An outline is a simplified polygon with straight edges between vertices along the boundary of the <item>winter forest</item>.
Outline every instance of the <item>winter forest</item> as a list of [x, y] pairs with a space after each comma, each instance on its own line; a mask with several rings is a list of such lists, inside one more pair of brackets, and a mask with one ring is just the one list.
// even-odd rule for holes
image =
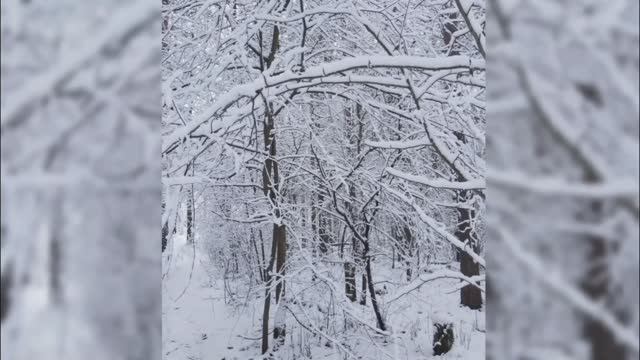
[[0, 8], [0, 358], [14, 360], [229, 360], [348, 359], [631, 360], [640, 355], [640, 226], [640, 30], [640, 3], [636, 0], [56, 0], [2, 0]]
[[162, 145], [163, 197], [162, 235], [163, 357], [167, 359], [427, 359], [436, 356], [455, 359], [481, 359], [485, 357], [485, 110], [485, 1], [340, 0], [164, 1], [162, 11]]

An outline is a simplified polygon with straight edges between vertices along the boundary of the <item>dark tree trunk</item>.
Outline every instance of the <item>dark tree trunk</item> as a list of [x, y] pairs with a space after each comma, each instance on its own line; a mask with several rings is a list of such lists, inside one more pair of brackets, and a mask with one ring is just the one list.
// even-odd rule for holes
[[[12, 304], [11, 294], [13, 289], [14, 278], [13, 273], [13, 264], [8, 259], [4, 266], [4, 268], [0, 269], [0, 323], [4, 322], [8, 314]], [[8, 241], [7, 234], [8, 236], [8, 230], [5, 224], [4, 219], [0, 219], [0, 251], [3, 251]], [[6, 200], [4, 188], [2, 188], [0, 197], [4, 200]], [[5, 209], [3, 205], [1, 209]]]
[[[286, 259], [286, 228], [281, 219], [279, 223], [273, 223], [272, 245], [270, 263], [265, 276], [267, 280], [263, 313], [262, 336], [262, 354], [268, 352], [269, 316], [271, 297], [271, 288], [274, 278], [276, 282], [276, 302], [280, 301], [284, 296], [285, 285], [284, 278], [284, 271]], [[275, 121], [271, 103], [264, 99], [265, 113], [263, 124], [263, 138], [265, 151], [270, 155], [265, 159], [262, 174], [262, 184], [264, 194], [270, 201], [276, 218], [281, 218], [282, 215], [279, 208], [279, 200], [278, 196], [280, 181], [278, 164], [275, 159], [277, 154], [275, 127]], [[266, 59], [261, 55], [259, 60], [262, 68], [269, 68], [274, 60], [279, 47], [279, 28], [274, 25], [270, 51]], [[274, 328], [274, 341], [278, 344], [284, 343], [284, 328]], [[276, 276], [270, 275], [275, 265]], [[262, 50], [262, 37], [260, 32], [260, 47]]]
[[[58, 234], [54, 233], [51, 240], [49, 251], [50, 264], [49, 262], [50, 281], [51, 299], [54, 304], [61, 304], [63, 300], [61, 277], [62, 269], [62, 250]], [[62, 224], [53, 224], [54, 228]]]
[[284, 290], [285, 284], [284, 280], [285, 272], [286, 253], [287, 249], [286, 232], [286, 227], [283, 225], [279, 225], [273, 224], [273, 237], [276, 244], [276, 267], [277, 279], [278, 281], [276, 287], [276, 302], [277, 304], [284, 295]]
[[384, 321], [378, 304], [375, 290], [373, 282], [371, 262], [371, 258], [369, 256], [369, 244], [365, 242], [364, 247], [363, 256], [365, 259], [365, 266], [367, 282], [371, 299], [372, 307], [374, 311], [376, 318], [377, 322], [377, 326], [381, 331], [386, 331], [386, 326]]
[[62, 198], [57, 196], [53, 200], [52, 208], [51, 231], [51, 237], [48, 251], [49, 261], [49, 286], [51, 297], [52, 305], [61, 305], [64, 301], [63, 296], [64, 296], [62, 279], [63, 263], [63, 249], [61, 243], [62, 230], [64, 225]]
[[[276, 236], [272, 239], [271, 254], [270, 259], [268, 267], [264, 270], [265, 276], [265, 297], [263, 310], [262, 327], [262, 343], [261, 349], [263, 354], [267, 352], [269, 348], [269, 320], [270, 316], [271, 294], [271, 288], [273, 280], [273, 276], [271, 274], [275, 263], [276, 257], [277, 245]], [[275, 232], [275, 226], [274, 228], [274, 234]]]
[[13, 278], [13, 265], [9, 262], [5, 267], [0, 275], [0, 324], [6, 319], [12, 304], [10, 295], [12, 291], [14, 279]]
[[[168, 222], [164, 222], [162, 225], [161, 235], [162, 237], [162, 251], [163, 253], [166, 249], [168, 240], [168, 235], [169, 231]], [[161, 203], [162, 209], [162, 214], [164, 214], [165, 210], [166, 207], [164, 198], [163, 198]]]
[[[318, 248], [323, 255], [327, 254], [331, 242], [328, 228], [327, 230], [328, 224], [327, 218], [324, 214], [320, 213], [318, 214], [319, 222], [318, 232], [319, 236], [319, 244]], [[319, 201], [323, 201], [323, 197], [321, 196]]]
[[[585, 264], [589, 267], [581, 284], [583, 290], [592, 300], [605, 304], [609, 302], [611, 294], [609, 286], [610, 277], [608, 261], [611, 255], [610, 253], [611, 249], [608, 245], [608, 240], [597, 236], [592, 236], [587, 239], [588, 249], [587, 258]], [[591, 347], [591, 360], [626, 359], [627, 353], [626, 348], [618, 341], [616, 336], [605, 326], [601, 322], [586, 318], [583, 327], [583, 333]], [[601, 216], [601, 204], [595, 202], [592, 207], [595, 213]], [[623, 318], [620, 314], [616, 314], [619, 319]]]
[[366, 264], [366, 272], [367, 276], [366, 276], [370, 294], [371, 298], [372, 306], [376, 317], [377, 323], [378, 328], [383, 331], [386, 331], [386, 326], [382, 317], [377, 300], [373, 282], [372, 280], [372, 276], [371, 263], [370, 259], [367, 259]]
[[[281, 306], [285, 306], [283, 304], [285, 296], [285, 281], [284, 281], [287, 244], [286, 241], [286, 227], [283, 225], [278, 225], [274, 224], [274, 241], [276, 244], [276, 278], [277, 280], [275, 302]], [[286, 327], [284, 322], [280, 322], [277, 313], [276, 315], [273, 336], [275, 345], [274, 349], [284, 344], [286, 333]], [[278, 309], [278, 311], [283, 311], [282, 309]]]
[[392, 246], [392, 264], [391, 268], [394, 269], [395, 269], [396, 255], [396, 245]]
[[187, 202], [186, 221], [187, 243], [193, 243], [194, 239], [193, 234], [194, 210], [193, 197], [193, 189], [190, 189], [187, 194]]
[[407, 250], [407, 255], [406, 253], [405, 259], [406, 273], [407, 281], [411, 281], [412, 277], [412, 262], [414, 241], [413, 236], [409, 227], [406, 224], [403, 228], [403, 235], [405, 242]]
[[[465, 208], [458, 208], [458, 225], [455, 233], [456, 237], [468, 247], [472, 251], [477, 252], [478, 246], [475, 232], [472, 228], [471, 220], [473, 215], [472, 210]], [[468, 284], [461, 289], [460, 298], [461, 305], [474, 309], [480, 309], [483, 305], [481, 290], [476, 286]], [[460, 263], [460, 269], [462, 274], [468, 277], [472, 277], [480, 274], [480, 267], [466, 251], [458, 250], [458, 255]], [[466, 198], [466, 191], [460, 191], [458, 200]]]
[[355, 302], [357, 300], [356, 285], [355, 271], [355, 267], [354, 263], [346, 259], [344, 263], [345, 285], [345, 292], [347, 297], [351, 302]]
[[[482, 298], [481, 291], [478, 287], [471, 285], [466, 285], [461, 290], [461, 305], [474, 309], [480, 309], [482, 306]], [[468, 277], [479, 275], [479, 265], [466, 253], [461, 252], [461, 263], [460, 261], [461, 272]]]
[[162, 227], [162, 252], [164, 252], [166, 250], [168, 238], [168, 224], [166, 223], [164, 223]]
[[360, 303], [362, 305], [366, 305], [367, 289], [367, 279], [366, 274], [362, 274], [361, 288], [362, 290], [361, 291], [362, 293]]
[[312, 238], [311, 236], [312, 255], [315, 259], [316, 253], [316, 245], [318, 241], [319, 237], [318, 214], [318, 208], [317, 210], [318, 203], [316, 202], [316, 198], [312, 193], [311, 200], [311, 212], [310, 216], [311, 232]]

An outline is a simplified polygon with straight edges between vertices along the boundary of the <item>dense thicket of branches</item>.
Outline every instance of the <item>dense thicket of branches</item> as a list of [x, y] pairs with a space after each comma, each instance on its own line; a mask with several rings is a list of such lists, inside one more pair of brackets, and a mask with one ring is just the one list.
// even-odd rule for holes
[[[378, 267], [396, 266], [405, 270], [404, 286], [395, 287], [395, 299], [436, 278], [451, 277], [461, 279], [460, 303], [475, 310], [482, 307], [484, 283], [483, 237], [484, 191], [485, 65], [484, 2], [460, 1], [334, 1], [282, 0], [274, 1], [168, 1], [163, 8], [163, 161], [165, 190], [163, 224], [163, 248], [171, 249], [172, 232], [184, 221], [212, 251], [215, 263], [232, 258], [235, 270], [242, 269], [252, 287], [263, 288], [262, 352], [276, 349], [285, 340], [287, 317], [291, 313], [295, 326], [335, 340], [304, 320], [302, 303], [321, 293], [320, 304], [337, 304], [348, 321], [376, 328], [379, 335], [392, 334], [386, 318], [390, 303], [380, 299], [381, 287], [374, 282]], [[358, 300], [372, 309], [375, 325], [353, 316], [352, 306]], [[448, 263], [459, 259], [459, 271], [425, 272], [433, 263]], [[313, 292], [300, 291], [300, 283], [313, 284]], [[342, 267], [340, 279], [329, 270]], [[195, 206], [195, 217], [183, 214]], [[275, 303], [274, 325], [269, 316]], [[273, 325], [274, 344], [268, 340]]]

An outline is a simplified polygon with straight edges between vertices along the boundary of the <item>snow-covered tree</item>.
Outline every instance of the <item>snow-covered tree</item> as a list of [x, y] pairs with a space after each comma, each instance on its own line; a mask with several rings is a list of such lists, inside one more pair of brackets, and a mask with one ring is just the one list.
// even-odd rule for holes
[[[261, 341], [260, 352], [281, 358], [303, 354], [302, 343], [313, 338], [349, 358], [359, 346], [348, 334], [370, 334], [368, 342], [380, 349], [407, 333], [398, 323], [399, 309], [418, 294], [428, 290], [443, 299], [452, 285], [457, 296], [452, 323], [465, 317], [483, 318], [484, 279], [483, 239], [484, 199], [485, 64], [484, 1], [338, 1], [276, 0], [272, 1], [168, 1], [163, 4], [163, 181], [165, 188], [163, 226], [167, 244], [164, 259], [167, 332], [163, 343], [173, 349], [178, 330], [172, 328], [172, 319], [178, 318], [177, 302], [188, 302], [190, 280], [199, 270], [192, 263], [204, 260], [212, 280], [224, 279], [224, 294], [234, 298], [242, 287], [250, 304], [262, 303], [261, 315], [242, 336]], [[180, 240], [193, 224], [196, 242], [187, 258]], [[179, 278], [181, 260], [190, 263], [187, 278]], [[473, 329], [474, 342], [482, 342], [484, 334]], [[194, 221], [187, 215], [192, 202], [195, 206]], [[426, 335], [430, 330], [426, 323], [418, 325]]]

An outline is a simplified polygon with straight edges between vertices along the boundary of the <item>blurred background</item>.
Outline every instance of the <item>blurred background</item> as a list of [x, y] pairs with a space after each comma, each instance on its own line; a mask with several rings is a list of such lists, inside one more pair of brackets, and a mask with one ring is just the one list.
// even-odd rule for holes
[[639, 113], [638, 100], [638, 0], [603, 1], [489, 0], [487, 24], [488, 51], [487, 88], [489, 93], [487, 142], [489, 166], [487, 204], [490, 231], [487, 238], [488, 290], [488, 352], [492, 359], [572, 359], [613, 360], [638, 358], [638, 214]]
[[69, 0], [51, 1], [3, 0], [1, 4], [1, 170], [2, 174], [1, 339], [1, 357], [8, 360], [73, 359], [160, 359], [161, 344], [160, 249], [160, 2], [152, 0], [122, 1], [87, 1]]
[[[160, 65], [160, 2], [148, 0], [99, 2], [72, 0], [47, 1], [11, 0], [1, 2], [1, 207], [1, 355], [3, 359], [161, 359], [160, 230]], [[638, 5], [637, 0], [590, 1], [526, 0], [476, 0], [487, 6], [488, 70], [488, 217], [488, 357], [492, 359], [638, 359], [639, 200]]]

